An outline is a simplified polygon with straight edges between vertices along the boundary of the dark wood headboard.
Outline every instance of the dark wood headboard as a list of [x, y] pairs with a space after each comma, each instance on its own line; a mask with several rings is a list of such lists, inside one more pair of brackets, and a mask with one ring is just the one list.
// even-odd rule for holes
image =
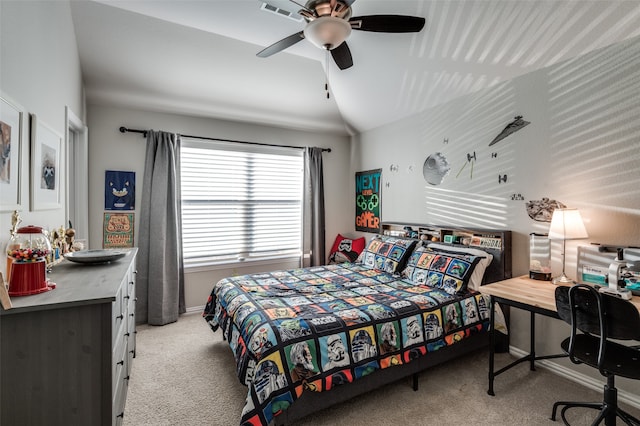
[[383, 222], [381, 228], [382, 234], [389, 235], [415, 238], [430, 241], [435, 241], [459, 247], [472, 247], [476, 249], [480, 249], [492, 254], [493, 260], [485, 272], [483, 284], [504, 280], [512, 277], [512, 238], [511, 231], [505, 230], [478, 229], [472, 228], [461, 228], [407, 223], [389, 222]]

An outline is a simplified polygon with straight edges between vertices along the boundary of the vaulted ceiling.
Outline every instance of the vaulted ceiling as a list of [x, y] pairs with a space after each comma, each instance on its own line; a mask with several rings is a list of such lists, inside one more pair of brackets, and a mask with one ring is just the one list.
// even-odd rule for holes
[[[353, 57], [354, 66], [340, 71], [327, 54], [306, 40], [268, 58], [258, 58], [255, 54], [265, 47], [304, 28], [305, 23], [296, 12], [302, 8], [290, 0], [268, 0], [269, 4], [292, 13], [292, 17], [262, 9], [263, 2], [256, 0], [99, 0], [72, 0], [71, 7], [88, 102], [164, 112], [251, 122], [293, 128], [342, 134], [360, 133], [397, 120], [472, 92], [614, 43], [640, 35], [640, 1], [581, 0], [357, 0], [352, 4], [353, 16], [392, 14], [419, 16], [426, 18], [426, 25], [420, 33], [396, 34], [353, 31], [347, 40]], [[328, 79], [331, 91], [330, 99], [325, 96], [325, 83]]]

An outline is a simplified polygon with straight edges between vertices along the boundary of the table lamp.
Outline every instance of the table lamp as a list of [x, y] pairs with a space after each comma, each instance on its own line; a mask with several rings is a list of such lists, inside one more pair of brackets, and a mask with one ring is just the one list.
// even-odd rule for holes
[[555, 284], [571, 284], [576, 283], [565, 275], [565, 258], [566, 240], [573, 239], [580, 239], [587, 238], [588, 235], [580, 214], [578, 210], [574, 208], [558, 208], [554, 210], [549, 231], [549, 239], [562, 240], [563, 244], [562, 251], [562, 265], [563, 267], [561, 276], [553, 278], [552, 282]]

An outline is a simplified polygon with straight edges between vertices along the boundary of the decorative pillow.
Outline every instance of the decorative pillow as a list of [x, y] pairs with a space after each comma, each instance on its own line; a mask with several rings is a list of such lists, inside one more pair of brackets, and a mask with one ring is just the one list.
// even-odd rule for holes
[[330, 251], [329, 258], [329, 263], [355, 262], [360, 254], [364, 249], [366, 242], [365, 238], [361, 237], [356, 239], [350, 239], [338, 234]]
[[406, 262], [418, 240], [380, 235], [372, 237], [367, 247], [363, 252], [360, 258], [361, 263], [367, 267], [384, 271], [393, 274], [400, 273], [403, 269]]
[[458, 294], [466, 291], [472, 274], [476, 266], [480, 262], [480, 257], [469, 255], [448, 253], [444, 251], [434, 250], [429, 247], [419, 247], [413, 252], [408, 261], [407, 266], [401, 274], [416, 284], [422, 284], [441, 289], [450, 294]]
[[484, 274], [486, 269], [491, 263], [493, 259], [493, 255], [483, 250], [467, 247], [463, 247], [439, 243], [429, 243], [426, 245], [434, 250], [451, 252], [457, 255], [463, 254], [464, 255], [476, 256], [480, 258], [479, 262], [474, 269], [468, 284], [468, 289], [477, 290], [482, 285]]

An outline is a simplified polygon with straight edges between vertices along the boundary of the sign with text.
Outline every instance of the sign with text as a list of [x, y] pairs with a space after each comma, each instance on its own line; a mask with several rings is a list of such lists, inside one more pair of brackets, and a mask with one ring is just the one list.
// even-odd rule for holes
[[379, 233], [381, 225], [380, 216], [380, 200], [381, 178], [382, 169], [368, 171], [356, 172], [356, 230], [359, 231]]
[[134, 213], [104, 213], [103, 232], [103, 248], [129, 248], [134, 246]]

